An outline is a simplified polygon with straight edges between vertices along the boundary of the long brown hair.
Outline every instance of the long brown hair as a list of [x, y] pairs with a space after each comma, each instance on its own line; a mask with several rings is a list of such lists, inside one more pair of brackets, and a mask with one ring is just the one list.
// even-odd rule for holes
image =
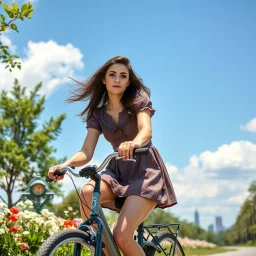
[[143, 84], [142, 79], [139, 78], [133, 70], [129, 59], [125, 57], [121, 56], [116, 56], [107, 61], [104, 65], [97, 70], [85, 83], [81, 83], [73, 79], [76, 83], [77, 82], [79, 87], [76, 90], [72, 91], [72, 95], [67, 100], [68, 102], [85, 101], [89, 100], [89, 104], [87, 106], [79, 115], [82, 117], [83, 121], [87, 121], [91, 117], [94, 110], [98, 107], [104, 106], [108, 100], [108, 94], [105, 86], [102, 81], [103, 77], [104, 78], [109, 67], [114, 64], [122, 64], [126, 66], [129, 71], [129, 76], [130, 84], [126, 89], [121, 99], [121, 102], [123, 106], [128, 112], [130, 115], [133, 108], [135, 98], [138, 91], [142, 90], [146, 92], [150, 97], [150, 89]]

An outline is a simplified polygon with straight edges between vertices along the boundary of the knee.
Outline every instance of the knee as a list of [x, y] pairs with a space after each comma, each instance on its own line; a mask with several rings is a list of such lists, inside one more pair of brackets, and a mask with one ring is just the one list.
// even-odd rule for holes
[[125, 249], [126, 245], [129, 244], [129, 240], [132, 239], [133, 239], [133, 234], [131, 232], [124, 230], [119, 229], [121, 228], [115, 227], [113, 231], [113, 236], [115, 241], [117, 245], [121, 250], [124, 249]]
[[94, 189], [92, 185], [88, 184], [84, 186], [81, 190], [80, 194], [81, 200], [91, 201], [93, 190]]

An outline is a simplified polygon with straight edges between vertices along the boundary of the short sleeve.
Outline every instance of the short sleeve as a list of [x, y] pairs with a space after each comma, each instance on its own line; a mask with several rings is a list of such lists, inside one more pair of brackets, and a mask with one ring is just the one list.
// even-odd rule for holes
[[89, 120], [87, 120], [86, 126], [87, 130], [88, 128], [92, 128], [97, 129], [101, 134], [102, 132], [102, 131], [99, 121], [99, 114], [97, 110], [98, 109], [94, 110], [92, 115]]
[[134, 109], [136, 114], [138, 114], [139, 111], [146, 110], [150, 110], [151, 117], [152, 116], [153, 116], [155, 112], [155, 109], [152, 108], [152, 103], [147, 93], [143, 91], [140, 91], [137, 96], [136, 96]]

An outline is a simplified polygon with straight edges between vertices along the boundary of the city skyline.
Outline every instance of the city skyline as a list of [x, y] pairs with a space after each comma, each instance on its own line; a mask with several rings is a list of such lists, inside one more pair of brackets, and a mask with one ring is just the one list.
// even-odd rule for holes
[[[226, 229], [223, 224], [222, 216], [213, 216], [214, 222], [215, 224], [212, 223], [208, 224], [208, 226], [206, 230], [213, 232], [217, 234], [218, 234], [226, 230]], [[194, 212], [194, 224], [200, 227], [200, 212], [197, 208]]]

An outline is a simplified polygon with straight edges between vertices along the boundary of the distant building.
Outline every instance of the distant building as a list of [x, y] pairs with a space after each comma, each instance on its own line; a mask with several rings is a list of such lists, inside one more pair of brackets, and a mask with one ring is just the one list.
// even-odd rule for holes
[[217, 234], [224, 231], [224, 228], [222, 222], [222, 217], [221, 216], [217, 216], [216, 219], [216, 232]]
[[214, 232], [214, 225], [212, 224], [211, 223], [208, 227], [208, 231], [213, 232]]
[[197, 226], [200, 226], [199, 218], [199, 214], [197, 210], [196, 210], [194, 214], [194, 217], [195, 221], [194, 221]]

